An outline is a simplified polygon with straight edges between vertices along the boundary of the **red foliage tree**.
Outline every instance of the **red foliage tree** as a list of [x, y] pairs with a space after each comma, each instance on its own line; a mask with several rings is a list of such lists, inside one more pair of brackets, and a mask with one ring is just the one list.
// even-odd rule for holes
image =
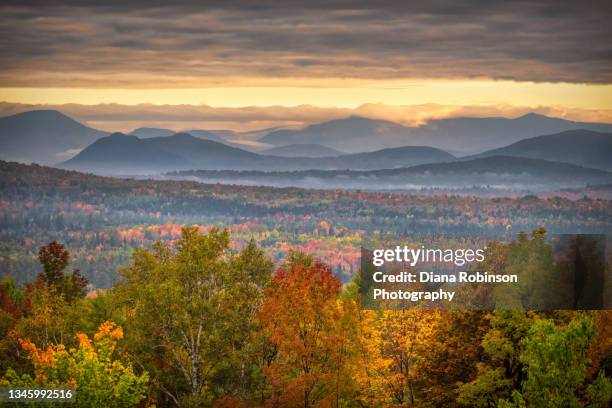
[[69, 302], [85, 295], [88, 282], [78, 269], [73, 270], [71, 274], [65, 274], [64, 271], [67, 267], [70, 261], [70, 255], [63, 245], [54, 241], [40, 248], [39, 253], [39, 260], [43, 267], [43, 273], [39, 276], [49, 288], [52, 288], [62, 295]]
[[274, 277], [261, 310], [260, 317], [265, 331], [276, 352], [274, 360], [263, 369], [269, 385], [269, 400], [273, 405], [310, 407], [325, 402], [338, 401], [342, 394], [347, 392], [346, 380], [351, 378], [343, 371], [347, 368], [351, 330], [354, 324], [348, 321], [349, 314], [343, 300], [338, 299], [341, 289], [341, 283], [333, 274], [330, 268], [323, 264], [307, 258], [294, 257], [294, 259], [280, 269]]

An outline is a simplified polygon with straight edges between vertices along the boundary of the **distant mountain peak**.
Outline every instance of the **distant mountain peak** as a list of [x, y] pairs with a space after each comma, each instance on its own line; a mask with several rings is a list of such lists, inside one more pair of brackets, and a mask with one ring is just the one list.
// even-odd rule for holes
[[4, 119], [16, 121], [23, 120], [28, 120], [30, 125], [35, 125], [35, 122], [44, 123], [68, 123], [72, 125], [86, 127], [86, 126], [67, 115], [57, 110], [47, 109], [43, 109], [39, 110], [35, 110], [23, 112], [1, 118], [0, 119]]
[[21, 116], [37, 116], [41, 117], [60, 118], [64, 118], [73, 119], [58, 110], [46, 109], [41, 109], [39, 110], [35, 110], [18, 113], [12, 116], [16, 117]]
[[53, 164], [71, 157], [74, 153], [108, 133], [90, 128], [59, 111], [46, 109], [29, 111], [0, 118], [0, 159], [5, 159], [26, 162], [35, 162], [45, 164]]
[[525, 114], [524, 114], [517, 118], [517, 119], [526, 118], [546, 118], [551, 119], [548, 116], [540, 114], [533, 112], [529, 112]]
[[136, 138], [136, 136], [132, 135], [127, 135], [121, 132], [114, 132], [107, 136], [108, 137], [129, 137]]
[[173, 130], [161, 128], [141, 127], [130, 132], [131, 135], [138, 136], [139, 138], [162, 137], [166, 136], [170, 136], [177, 133]]

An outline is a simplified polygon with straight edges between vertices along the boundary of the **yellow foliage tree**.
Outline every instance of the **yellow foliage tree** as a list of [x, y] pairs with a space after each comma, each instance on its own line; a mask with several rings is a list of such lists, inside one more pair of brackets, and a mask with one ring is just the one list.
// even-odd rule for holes
[[117, 342], [123, 338], [123, 329], [112, 322], [106, 320], [99, 328], [93, 339], [82, 333], [77, 333], [78, 347], [67, 349], [62, 343], [41, 348], [28, 339], [19, 339], [20, 346], [29, 356], [34, 367], [34, 375], [24, 374], [20, 376], [13, 370], [9, 369], [0, 384], [15, 387], [74, 388], [76, 397], [75, 407], [130, 407], [135, 405], [146, 396], [148, 373], [136, 374], [129, 364], [125, 364], [113, 356]]
[[440, 321], [440, 312], [431, 311], [405, 310], [399, 311], [390, 310], [381, 312], [367, 311], [362, 312], [360, 336], [362, 351], [362, 361], [355, 378], [360, 385], [364, 402], [367, 406], [403, 406], [416, 404], [418, 398], [416, 384], [420, 382], [423, 372], [422, 367], [426, 363], [429, 344], [433, 343], [437, 325]]

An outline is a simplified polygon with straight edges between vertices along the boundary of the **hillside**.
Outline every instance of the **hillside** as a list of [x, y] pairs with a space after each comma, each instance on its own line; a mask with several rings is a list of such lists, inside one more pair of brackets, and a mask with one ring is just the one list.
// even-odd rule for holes
[[343, 155], [343, 153], [335, 149], [318, 144], [292, 144], [272, 148], [260, 151], [260, 154], [283, 157], [308, 157], [312, 158], [319, 157], [330, 157]]
[[[245, 244], [255, 236], [273, 256], [287, 250], [287, 242], [323, 260], [334, 260], [336, 266], [343, 265], [343, 275], [348, 281], [359, 266], [361, 234], [378, 234], [382, 224], [386, 233], [401, 237], [408, 233], [426, 237], [444, 233], [459, 240], [503, 236], [509, 232], [529, 231], [544, 224], [552, 234], [576, 231], [595, 233], [609, 231], [612, 226], [612, 207], [609, 201], [582, 199], [587, 189], [558, 194], [572, 199], [553, 197], [538, 200], [532, 196], [527, 199], [464, 197], [439, 190], [421, 191], [429, 196], [414, 194], [392, 194], [384, 192], [303, 190], [294, 188], [246, 187], [185, 181], [103, 177], [41, 166], [0, 161], [0, 195], [4, 203], [0, 208], [5, 246], [0, 261], [0, 271], [16, 276], [17, 282], [32, 281], [38, 273], [36, 254], [41, 246], [49, 242], [49, 235], [60, 242], [69, 242], [74, 256], [72, 266], [80, 269], [96, 287], [109, 287], [116, 282], [118, 268], [125, 265], [132, 248], [152, 245], [157, 240], [176, 240], [183, 224], [198, 224], [202, 226], [225, 225]], [[333, 229], [322, 229], [322, 221], [328, 223]], [[347, 256], [351, 259], [351, 269], [346, 266]], [[312, 237], [313, 245], [303, 236]], [[342, 251], [344, 257], [338, 258], [338, 251]], [[490, 190], [483, 194], [494, 195]]]
[[182, 163], [184, 168], [193, 168], [192, 163], [187, 164], [183, 158], [164, 151], [145, 141], [148, 139], [140, 139], [134, 136], [115, 133], [109, 136], [101, 138], [83, 150], [77, 155], [71, 159], [58, 165], [60, 168], [105, 174], [143, 174], [172, 169], [180, 168]]
[[582, 187], [588, 184], [612, 183], [612, 173], [601, 170], [582, 167], [570, 164], [523, 158], [500, 156], [492, 156], [478, 159], [421, 165], [405, 168], [363, 171], [345, 170], [316, 170], [284, 172], [238, 171], [187, 171], [169, 174], [169, 177], [177, 179], [196, 177], [204, 182], [217, 183], [229, 183], [249, 185], [263, 185], [281, 187], [292, 186], [306, 188], [335, 188], [378, 190], [409, 190], [427, 188], [462, 189], [475, 186], [486, 186], [501, 190], [514, 191], [550, 191], [571, 187]]
[[196, 166], [200, 166], [220, 168], [238, 168], [242, 167], [244, 163], [256, 162], [262, 160], [261, 156], [241, 149], [223, 144], [215, 141], [199, 138], [187, 133], [180, 133], [167, 137], [162, 137], [146, 139], [144, 142], [159, 149], [160, 150], [177, 156], [182, 158]]
[[555, 134], [540, 136], [523, 140], [502, 148], [492, 150], [481, 154], [475, 157], [485, 157], [502, 155], [555, 161], [608, 170], [612, 170], [612, 133], [603, 133], [585, 130], [573, 130]]
[[456, 159], [454, 156], [442, 150], [431, 147], [423, 146], [403, 146], [405, 147], [390, 148], [364, 153], [360, 153], [341, 156], [333, 161], [337, 162], [335, 169], [388, 169], [400, 167], [407, 167], [430, 163], [448, 162]]
[[0, 118], [0, 159], [24, 162], [35, 162], [47, 164], [55, 164], [73, 156], [81, 149], [87, 146], [99, 138], [109, 134], [86, 126], [57, 111], [51, 110], [36, 110]]

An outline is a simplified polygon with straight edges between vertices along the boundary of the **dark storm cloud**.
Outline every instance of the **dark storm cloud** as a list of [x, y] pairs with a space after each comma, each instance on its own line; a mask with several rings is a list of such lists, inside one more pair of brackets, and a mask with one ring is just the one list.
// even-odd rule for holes
[[459, 2], [453, 1], [287, 1], [277, 2], [244, 0], [216, 2], [108, 1], [3, 1], [0, 7], [0, 86], [115, 86], [150, 82], [152, 78], [163, 86], [210, 81], [225, 77], [344, 77], [389, 79], [401, 77], [459, 78], [474, 77], [504, 78], [522, 80], [612, 83], [612, 6], [607, 2], [522, 1], [504, 2], [476, 1]]

